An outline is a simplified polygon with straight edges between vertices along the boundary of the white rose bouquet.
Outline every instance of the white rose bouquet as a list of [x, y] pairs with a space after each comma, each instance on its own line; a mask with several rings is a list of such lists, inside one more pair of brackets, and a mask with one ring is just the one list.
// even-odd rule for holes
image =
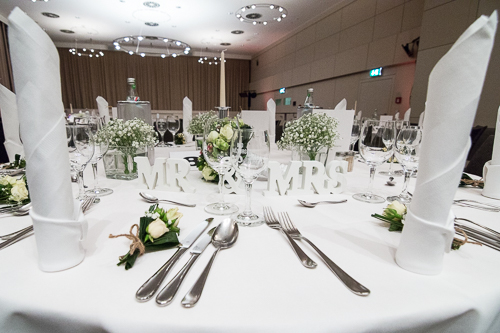
[[0, 203], [11, 204], [25, 204], [30, 201], [28, 189], [26, 184], [26, 180], [25, 176], [19, 179], [6, 175], [1, 177], [0, 178]]
[[[130, 228], [130, 234], [124, 234], [115, 236], [110, 234], [109, 238], [114, 238], [123, 236], [131, 239], [133, 243], [130, 247], [130, 251], [126, 254], [119, 257], [119, 262], [117, 265], [125, 264], [125, 270], [132, 268], [138, 256], [144, 253], [162, 250], [172, 248], [179, 244], [177, 236], [181, 230], [178, 226], [183, 214], [179, 212], [177, 207], [166, 211], [155, 204], [150, 207], [148, 211], [145, 212], [145, 216], [141, 217], [139, 225], [135, 224]], [[138, 228], [136, 234], [132, 233], [134, 228]]]

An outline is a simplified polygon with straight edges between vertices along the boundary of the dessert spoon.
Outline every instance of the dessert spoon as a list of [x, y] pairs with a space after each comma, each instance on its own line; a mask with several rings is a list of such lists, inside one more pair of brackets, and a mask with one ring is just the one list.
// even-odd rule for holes
[[307, 202], [302, 200], [298, 200], [300, 204], [304, 206], [309, 208], [313, 208], [317, 205], [321, 203], [326, 203], [335, 204], [347, 202], [347, 199], [343, 199], [345, 200], [335, 201], [327, 201], [311, 202]]

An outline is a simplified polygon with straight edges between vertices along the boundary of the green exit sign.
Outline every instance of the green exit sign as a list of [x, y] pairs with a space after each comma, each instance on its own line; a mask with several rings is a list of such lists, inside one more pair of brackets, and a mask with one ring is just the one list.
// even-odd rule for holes
[[381, 76], [382, 74], [382, 67], [378, 68], [376, 68], [371, 70], [370, 73], [370, 77], [372, 77]]

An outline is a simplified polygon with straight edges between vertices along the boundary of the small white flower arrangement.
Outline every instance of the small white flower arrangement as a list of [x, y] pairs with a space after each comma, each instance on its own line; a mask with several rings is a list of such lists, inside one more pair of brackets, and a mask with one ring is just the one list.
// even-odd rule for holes
[[157, 135], [153, 127], [142, 120], [137, 118], [125, 121], [121, 119], [112, 120], [106, 124], [106, 126], [97, 133], [97, 140], [105, 138], [109, 141], [109, 146], [138, 148], [148, 146], [154, 146], [157, 142]]
[[315, 159], [317, 153], [323, 148], [331, 148], [339, 137], [339, 133], [337, 131], [338, 121], [335, 119], [325, 114], [317, 113], [312, 114], [305, 114], [300, 118], [291, 122], [287, 123], [282, 137], [277, 143], [278, 148], [282, 150], [290, 150], [299, 149], [308, 155], [311, 160]]
[[194, 117], [193, 117], [188, 126], [187, 129], [190, 134], [197, 135], [203, 135], [204, 131], [205, 124], [209, 122], [209, 121], [213, 119], [217, 119], [218, 117], [215, 112], [211, 110], [211, 111], [201, 114], [201, 113]]
[[7, 175], [0, 177], [0, 203], [14, 203], [21, 204], [29, 202], [29, 193], [26, 185], [26, 181], [25, 176], [19, 179]]

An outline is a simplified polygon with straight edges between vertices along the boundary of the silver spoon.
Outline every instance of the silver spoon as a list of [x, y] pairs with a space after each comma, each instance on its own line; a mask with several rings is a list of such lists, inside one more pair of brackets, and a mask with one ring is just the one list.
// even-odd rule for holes
[[189, 204], [181, 203], [169, 200], [162, 199], [158, 199], [158, 198], [154, 196], [144, 192], [140, 192], [140, 196], [145, 200], [148, 202], [153, 203], [157, 203], [163, 201], [163, 202], [167, 202], [183, 206], [190, 207], [194, 207], [197, 205], [195, 204]]
[[326, 203], [335, 204], [347, 202], [347, 199], [343, 199], [345, 200], [335, 201], [327, 201], [311, 202], [307, 202], [302, 200], [298, 200], [300, 204], [304, 206], [309, 208], [313, 208], [317, 205], [321, 203]]
[[216, 256], [221, 249], [225, 249], [231, 247], [236, 241], [238, 237], [239, 231], [237, 224], [230, 218], [226, 218], [217, 227], [212, 236], [212, 243], [217, 249], [212, 256], [206, 267], [191, 289], [184, 298], [181, 303], [183, 307], [189, 308], [193, 307], [197, 302], [201, 296], [203, 289], [212, 265]]
[[389, 177], [389, 179], [386, 183], [387, 186], [395, 186], [396, 184], [395, 180], [394, 182], [394, 177]]

